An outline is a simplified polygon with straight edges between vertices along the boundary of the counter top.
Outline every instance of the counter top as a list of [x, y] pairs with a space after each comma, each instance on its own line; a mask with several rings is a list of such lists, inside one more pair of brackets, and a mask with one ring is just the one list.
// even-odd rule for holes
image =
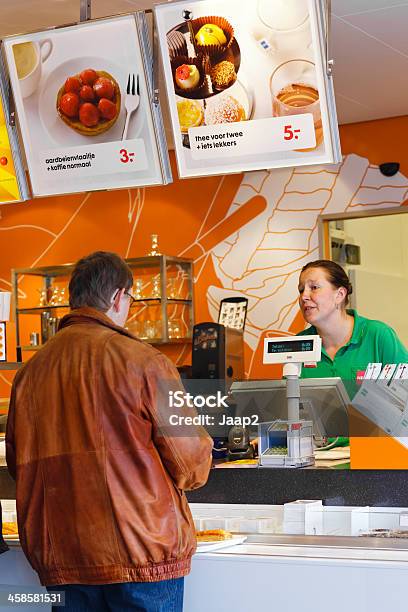
[[406, 569], [408, 565], [408, 541], [391, 540], [385, 541], [380, 538], [321, 536], [311, 536], [269, 535], [264, 534], [260, 535], [248, 535], [245, 542], [231, 546], [225, 541], [225, 546], [217, 550], [196, 553], [197, 558], [228, 559], [232, 561], [245, 557], [250, 558], [255, 562], [267, 558], [275, 558], [282, 562], [290, 562], [294, 560], [316, 562], [328, 562], [344, 564], [379, 564], [386, 565], [397, 564]]
[[236, 467], [232, 469], [212, 469], [207, 484], [201, 488], [187, 493], [188, 500], [195, 503], [282, 504], [298, 499], [322, 499], [326, 505], [408, 507], [408, 471], [400, 470], [349, 470], [260, 468], [246, 469]]
[[7, 546], [11, 548], [12, 547], [20, 547], [20, 542], [19, 538], [10, 538], [5, 535], [4, 537], [3, 535], [3, 539]]
[[[187, 492], [188, 501], [196, 503], [232, 503], [255, 504], [281, 504], [298, 499], [322, 499], [326, 505], [337, 506], [361, 506], [408, 507], [408, 471], [400, 470], [387, 470], [381, 471], [367, 470], [283, 469], [263, 468], [245, 469], [236, 467], [232, 469], [215, 469], [211, 470], [207, 484], [199, 489]], [[15, 499], [15, 484], [10, 476], [6, 467], [0, 467], [0, 499]]]
[[387, 564], [394, 563], [408, 565], [408, 541], [395, 539], [391, 541], [379, 538], [324, 536], [274, 535], [260, 534], [258, 535], [248, 535], [246, 541], [237, 545], [229, 546], [227, 540], [224, 547], [217, 550], [196, 553], [200, 558], [209, 556], [217, 558], [228, 556], [232, 560], [243, 556], [256, 558], [263, 557], [275, 557], [281, 560], [290, 559], [338, 561], [359, 562], [378, 562]]
[[346, 561], [349, 566], [354, 563], [362, 564], [376, 564], [408, 567], [408, 550], [384, 550], [378, 549], [325, 547], [321, 548], [313, 546], [303, 547], [284, 545], [276, 545], [246, 542], [239, 545], [224, 548], [214, 551], [200, 553], [196, 556], [216, 559], [227, 558], [232, 561], [243, 557], [252, 558], [255, 562], [264, 558], [278, 558], [282, 562], [292, 563], [294, 559], [312, 563], [321, 561], [342, 564]]
[[[216, 550], [196, 552], [199, 557], [211, 555], [259, 556], [290, 558], [371, 561], [408, 563], [408, 542], [395, 540], [391, 542], [382, 539], [349, 537], [265, 535], [246, 535], [246, 542], [231, 546], [225, 541], [225, 546]], [[20, 547], [20, 542], [18, 538], [9, 538], [4, 535], [4, 540], [9, 547]]]

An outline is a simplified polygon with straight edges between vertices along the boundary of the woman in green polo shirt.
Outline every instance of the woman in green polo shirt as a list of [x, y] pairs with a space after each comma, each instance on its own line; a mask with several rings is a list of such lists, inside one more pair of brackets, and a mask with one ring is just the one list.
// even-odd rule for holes
[[298, 335], [317, 334], [322, 338], [322, 352], [321, 359], [316, 368], [302, 368], [302, 378], [341, 377], [348, 389], [355, 388], [358, 379], [362, 377], [369, 363], [408, 363], [408, 352], [392, 328], [383, 322], [362, 317], [355, 310], [347, 309], [352, 287], [347, 275], [341, 266], [329, 260], [319, 260], [309, 263], [302, 268], [299, 280], [299, 303], [304, 320], [311, 325]]

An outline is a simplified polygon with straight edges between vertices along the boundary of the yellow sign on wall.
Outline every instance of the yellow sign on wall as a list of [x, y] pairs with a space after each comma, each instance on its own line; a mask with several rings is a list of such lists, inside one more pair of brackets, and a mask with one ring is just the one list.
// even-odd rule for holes
[[6, 122], [2, 101], [0, 95], [0, 204], [8, 202], [14, 202], [19, 201], [22, 199], [19, 187], [14, 164]]

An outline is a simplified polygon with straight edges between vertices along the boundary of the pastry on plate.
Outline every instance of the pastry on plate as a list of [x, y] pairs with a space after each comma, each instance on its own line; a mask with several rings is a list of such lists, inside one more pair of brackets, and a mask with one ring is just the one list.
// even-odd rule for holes
[[234, 64], [229, 61], [226, 60], [219, 62], [212, 67], [210, 74], [213, 85], [216, 89], [224, 89], [229, 87], [235, 82], [237, 77]]
[[173, 77], [174, 89], [177, 95], [183, 98], [193, 98], [197, 100], [202, 98], [204, 90], [207, 86], [207, 78], [204, 70], [203, 57], [188, 57], [180, 55], [171, 60], [171, 70]]
[[201, 94], [207, 83], [206, 76], [204, 70], [203, 60], [202, 56], [193, 58], [184, 56], [176, 56], [171, 62], [171, 66], [175, 91], [178, 96], [198, 99], [202, 97]]
[[88, 136], [94, 136], [102, 133], [111, 128], [119, 116], [121, 104], [121, 94], [119, 86], [114, 77], [105, 71], [89, 68], [78, 74], [67, 78], [64, 84], [58, 91], [56, 105], [58, 114], [67, 126], [79, 133]]
[[204, 115], [202, 106], [199, 101], [186, 99], [177, 102], [177, 108], [181, 132], [185, 134], [188, 133], [188, 129], [191, 128], [200, 126], [203, 123]]
[[15, 522], [3, 522], [2, 527], [3, 536], [14, 535], [18, 535], [18, 530], [17, 523]]
[[175, 72], [175, 81], [178, 87], [185, 90], [190, 89], [196, 88], [200, 80], [200, 74], [198, 69], [196, 65], [192, 64], [183, 64], [178, 66]]
[[205, 124], [209, 125], [229, 123], [238, 122], [246, 120], [246, 115], [245, 110], [241, 104], [232, 96], [228, 95], [225, 95], [220, 98], [213, 98], [208, 104], [205, 113]]
[[215, 530], [196, 531], [196, 536], [197, 542], [206, 542], [223, 541], [232, 538], [232, 534], [229, 532], [222, 529], [213, 529]]
[[206, 23], [200, 28], [195, 36], [196, 43], [201, 46], [214, 45], [224, 45], [228, 42], [224, 32], [222, 28], [217, 25], [210, 23]]
[[170, 60], [177, 56], [187, 55], [187, 44], [183, 34], [179, 30], [174, 30], [167, 35], [167, 45], [168, 45]]
[[197, 51], [208, 55], [212, 57], [217, 57], [221, 55], [232, 45], [234, 38], [234, 30], [230, 23], [225, 18], [218, 16], [204, 16], [192, 20], [191, 25], [194, 35], [191, 40]]

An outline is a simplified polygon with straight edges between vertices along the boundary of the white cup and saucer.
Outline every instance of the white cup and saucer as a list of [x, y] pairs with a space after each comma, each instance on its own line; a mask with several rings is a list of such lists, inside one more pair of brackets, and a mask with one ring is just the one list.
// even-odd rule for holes
[[252, 35], [256, 43], [262, 50], [270, 53], [283, 52], [297, 53], [308, 48], [311, 43], [311, 34], [308, 4], [306, 0], [273, 0], [258, 0], [256, 11], [257, 14], [256, 23], [252, 29]]
[[41, 79], [42, 66], [50, 56], [53, 48], [53, 43], [49, 38], [38, 41], [29, 41], [13, 45], [13, 51], [17, 74], [19, 81], [21, 94], [24, 99], [31, 96], [35, 91]]

